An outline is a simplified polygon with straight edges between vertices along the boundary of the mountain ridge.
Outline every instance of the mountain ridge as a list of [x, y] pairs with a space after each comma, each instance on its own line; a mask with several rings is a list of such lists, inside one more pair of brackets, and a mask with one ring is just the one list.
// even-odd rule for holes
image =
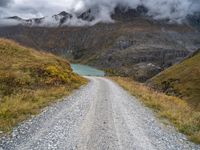
[[[32, 26], [49, 26], [53, 27], [66, 26], [85, 26], [90, 25], [88, 26], [94, 25], [98, 23], [103, 23], [107, 22], [109, 23], [115, 21], [130, 21], [134, 20], [135, 17], [145, 17], [150, 19], [148, 20], [153, 20], [157, 21], [152, 16], [148, 15], [148, 10], [145, 6], [141, 5], [137, 6], [135, 9], [118, 5], [114, 9], [112, 13], [110, 13], [110, 19], [106, 20], [105, 21], [97, 18], [98, 17], [100, 12], [98, 8], [90, 8], [81, 12], [77, 13], [70, 13], [66, 11], [61, 11], [60, 13], [50, 16], [35, 18], [24, 19], [18, 16], [12, 16], [3, 18], [6, 20], [11, 20], [18, 21], [17, 25]], [[188, 15], [187, 17], [182, 23], [186, 24], [191, 25], [199, 30], [200, 21], [200, 13], [197, 12], [192, 15]], [[169, 23], [178, 23], [176, 22], [171, 22], [170, 19], [165, 18], [167, 19], [163, 19], [157, 20], [158, 22]]]

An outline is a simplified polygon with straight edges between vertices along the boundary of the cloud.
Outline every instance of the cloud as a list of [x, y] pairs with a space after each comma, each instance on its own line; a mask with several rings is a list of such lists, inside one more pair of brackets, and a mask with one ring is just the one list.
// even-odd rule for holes
[[23, 18], [33, 18], [37, 17], [50, 16], [58, 13], [63, 10], [72, 13], [80, 13], [90, 8], [95, 8], [99, 10], [96, 14], [96, 20], [104, 22], [111, 21], [110, 16], [114, 9], [117, 5], [121, 5], [125, 7], [136, 8], [140, 5], [144, 5], [149, 10], [147, 14], [155, 19], [169, 19], [172, 21], [181, 22], [187, 16], [200, 11], [200, 0], [55, 0], [57, 1], [51, 0], [0, 0], [0, 17], [13, 16], [19, 16]]
[[0, 0], [0, 7], [4, 7], [8, 5], [8, 4], [12, 2], [12, 0]]
[[12, 26], [20, 24], [20, 22], [16, 20], [10, 20], [0, 19], [0, 27], [3, 26]]
[[114, 7], [115, 7], [118, 5], [122, 5], [126, 7], [133, 8], [135, 8], [140, 5], [144, 5], [149, 10], [148, 15], [152, 16], [156, 19], [170, 19], [174, 21], [178, 21], [183, 19], [188, 15], [192, 14], [197, 11], [200, 11], [200, 0], [123, 0], [86, 0], [85, 2], [85, 6], [88, 7], [96, 6], [100, 7], [100, 10], [102, 10], [102, 6], [104, 8], [106, 7], [109, 11], [107, 12], [109, 12], [113, 11]]

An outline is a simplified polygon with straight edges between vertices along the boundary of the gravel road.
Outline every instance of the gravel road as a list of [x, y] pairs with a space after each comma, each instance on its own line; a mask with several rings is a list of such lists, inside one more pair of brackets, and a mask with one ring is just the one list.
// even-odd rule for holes
[[119, 150], [117, 149], [126, 150], [190, 150], [194, 149], [195, 150], [200, 149], [200, 145], [193, 144], [186, 139], [185, 136], [175, 131], [173, 127], [162, 124], [154, 115], [152, 111], [145, 107], [134, 97], [129, 95], [129, 94], [116, 84], [108, 79], [100, 77], [88, 77], [91, 82], [86, 86], [74, 92], [70, 97], [64, 98], [64, 100], [44, 109], [44, 111], [39, 115], [25, 122], [18, 127], [14, 129], [11, 138], [5, 137], [0, 139], [0, 149], [11, 150], [44, 150], [48, 149], [71, 150], [106, 150], [110, 149]]

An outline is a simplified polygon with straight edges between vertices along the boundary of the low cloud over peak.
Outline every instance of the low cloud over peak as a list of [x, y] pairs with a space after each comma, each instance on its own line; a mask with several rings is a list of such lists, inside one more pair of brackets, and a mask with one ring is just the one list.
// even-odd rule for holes
[[180, 22], [185, 19], [189, 15], [191, 15], [196, 12], [200, 11], [200, 0], [122, 0], [66, 0], [58, 0], [54, 1], [44, 0], [0, 0], [0, 18], [11, 16], [19, 16], [23, 18], [33, 18], [47, 16], [51, 16], [58, 13], [62, 11], [66, 11], [72, 14], [77, 14], [92, 8], [98, 9], [95, 15], [96, 19], [103, 22], [110, 21], [110, 17], [114, 10], [115, 6], [121, 6], [129, 8], [136, 8], [142, 5], [148, 9], [148, 13], [147, 15], [151, 16], [155, 19], [168, 19], [174, 21]]

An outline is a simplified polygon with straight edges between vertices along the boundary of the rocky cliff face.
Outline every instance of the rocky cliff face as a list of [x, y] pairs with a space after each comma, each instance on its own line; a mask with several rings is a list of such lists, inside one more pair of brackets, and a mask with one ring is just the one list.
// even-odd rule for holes
[[148, 9], [145, 7], [141, 5], [142, 6], [138, 6], [136, 9], [126, 8], [121, 6], [117, 6], [114, 11], [112, 15], [110, 16], [115, 20], [130, 21], [135, 19], [135, 17], [143, 17], [141, 16], [145, 17], [148, 12]]
[[161, 31], [147, 32], [148, 31], [143, 32], [139, 31], [141, 32], [130, 33], [119, 36], [114, 42], [111, 48], [104, 51], [101, 54], [90, 62], [94, 65], [98, 64], [98, 67], [106, 68], [107, 71], [112, 74], [117, 74], [127, 76], [131, 76], [136, 79], [140, 81], [144, 81], [155, 75], [161, 71], [178, 62], [188, 55], [193, 51], [189, 51], [196, 49], [194, 45], [197, 44], [196, 47], [200, 46], [198, 42], [193, 39], [199, 38], [197, 33], [195, 38], [195, 34], [189, 33], [182, 33]]
[[[116, 23], [100, 23], [93, 26], [75, 27], [60, 26], [55, 28], [22, 26], [22, 25], [10, 27], [0, 27], [0, 36], [15, 40], [25, 45], [39, 49], [40, 49], [64, 56], [74, 62], [84, 63], [92, 65], [105, 70], [110, 74], [117, 74], [126, 76], [130, 76], [140, 81], [144, 81], [150, 78], [166, 68], [178, 62], [200, 47], [200, 33], [198, 32], [192, 27], [185, 24], [169, 24], [163, 21], [155, 21], [145, 16], [148, 10], [143, 7], [139, 7], [135, 10], [124, 10], [121, 8], [116, 8], [115, 12], [112, 16]], [[92, 21], [94, 19], [91, 14], [93, 10], [89, 10], [79, 15], [82, 20]], [[58, 14], [60, 17], [54, 16], [59, 20], [61, 15], [62, 20], [60, 23], [73, 16], [65, 12]]]
[[200, 13], [196, 13], [193, 15], [188, 16], [188, 18], [189, 24], [190, 24], [195, 27], [196, 27], [196, 29], [200, 31]]

